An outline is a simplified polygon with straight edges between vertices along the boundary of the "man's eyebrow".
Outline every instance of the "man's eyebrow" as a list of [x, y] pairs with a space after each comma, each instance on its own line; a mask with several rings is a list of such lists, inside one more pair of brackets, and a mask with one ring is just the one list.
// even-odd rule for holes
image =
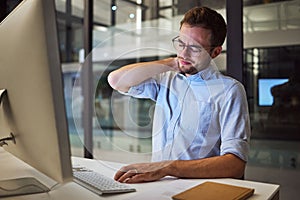
[[201, 48], [202, 49], [203, 48], [202, 45], [198, 44], [190, 44], [192, 45], [187, 45], [187, 46]]
[[[190, 46], [200, 48], [202, 49], [204, 47], [200, 44], [190, 44], [192, 45], [187, 45]], [[181, 37], [178, 37], [178, 41], [185, 44], [186, 46], [186, 43], [179, 38]]]
[[179, 36], [178, 41], [184, 43], [180, 38]]
[[202, 48], [203, 47], [199, 44], [195, 45], [193, 44], [188, 46], [198, 47]]

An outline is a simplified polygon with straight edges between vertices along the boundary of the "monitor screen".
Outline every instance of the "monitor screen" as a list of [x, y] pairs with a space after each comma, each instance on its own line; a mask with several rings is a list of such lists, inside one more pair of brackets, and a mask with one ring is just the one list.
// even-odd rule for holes
[[261, 106], [272, 106], [274, 99], [271, 93], [271, 88], [274, 86], [282, 84], [286, 82], [288, 82], [288, 78], [262, 78], [258, 80], [258, 105]]
[[6, 95], [3, 96], [0, 108], [0, 138], [6, 138], [11, 132], [15, 136], [16, 144], [9, 142], [2, 148], [19, 158], [49, 177], [60, 183], [64, 182], [72, 178], [72, 172], [68, 131], [66, 117], [64, 100], [63, 85], [59, 52], [54, 0], [24, 0], [0, 23], [0, 89], [6, 89]]

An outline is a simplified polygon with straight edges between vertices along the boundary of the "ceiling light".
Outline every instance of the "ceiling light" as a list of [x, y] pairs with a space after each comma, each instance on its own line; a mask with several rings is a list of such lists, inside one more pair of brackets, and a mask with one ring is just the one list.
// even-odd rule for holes
[[129, 13], [129, 18], [133, 19], [135, 16], [135, 14], [131, 13], [130, 15]]

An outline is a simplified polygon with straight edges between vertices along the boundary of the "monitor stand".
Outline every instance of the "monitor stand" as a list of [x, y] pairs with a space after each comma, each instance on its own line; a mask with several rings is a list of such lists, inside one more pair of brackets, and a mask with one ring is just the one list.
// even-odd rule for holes
[[23, 177], [21, 178], [11, 179], [5, 180], [1, 180], [0, 183], [0, 198], [3, 197], [14, 196], [21, 195], [32, 194], [48, 192], [51, 190], [33, 177]]

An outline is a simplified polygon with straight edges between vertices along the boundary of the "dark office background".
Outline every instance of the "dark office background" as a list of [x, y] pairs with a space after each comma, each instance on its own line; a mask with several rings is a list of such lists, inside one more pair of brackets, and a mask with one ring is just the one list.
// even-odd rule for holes
[[[249, 157], [248, 168], [245, 179], [255, 180], [280, 184], [282, 186], [281, 193], [281, 199], [292, 199], [299, 196], [299, 181], [292, 178], [299, 177], [300, 141], [300, 65], [300, 44], [293, 45], [265, 46], [246, 48], [242, 50], [241, 78], [246, 90], [251, 118], [252, 135], [251, 142], [251, 151]], [[85, 35], [84, 24], [84, 14], [74, 14], [73, 4], [72, 0], [65, 0], [63, 5], [64, 9], [57, 9], [57, 17], [62, 65], [75, 64], [79, 62], [79, 51], [84, 48]], [[139, 4], [132, 0], [114, 0], [108, 1], [95, 0], [93, 5], [105, 2], [109, 6], [124, 4], [133, 9], [137, 7], [142, 9], [142, 21], [163, 18], [167, 19], [182, 14], [193, 6], [205, 5], [217, 9], [222, 9], [226, 7], [226, 0], [170, 0], [171, 4], [162, 5], [160, 0], [144, 0]], [[280, 85], [273, 89], [274, 100], [273, 105], [263, 106], [258, 104], [259, 98], [258, 84], [260, 79], [289, 79], [287, 83]], [[118, 18], [118, 13], [125, 11], [120, 8], [119, 10], [111, 10], [108, 19], [104, 20], [95, 17], [92, 25], [109, 28], [125, 22]], [[144, 116], [153, 104], [145, 100], [138, 101], [132, 100], [132, 105], [138, 106], [139, 113], [137, 117], [137, 124], [144, 125], [150, 123], [149, 116]], [[99, 82], [96, 96], [102, 96], [95, 102], [99, 109], [103, 109], [100, 102], [109, 100], [112, 90], [106, 82], [106, 78], [102, 77]], [[111, 117], [111, 111], [107, 110], [108, 116], [97, 115], [99, 121], [113, 139], [114, 133], [118, 128]], [[82, 149], [82, 144], [76, 136], [76, 128], [71, 114], [67, 114], [70, 128], [70, 135], [72, 148], [77, 150], [73, 154], [84, 156], [76, 153]], [[0, 21], [4, 19], [10, 11], [16, 7], [22, 0], [0, 0]], [[287, 3], [296, 1], [264, 0], [243, 0], [244, 9], [262, 5], [274, 5], [271, 3]], [[160, 57], [143, 57], [143, 58], [119, 60], [111, 63], [111, 70], [127, 63], [157, 59]], [[136, 146], [128, 143], [128, 151], [143, 151], [144, 146], [152, 144], [141, 143]], [[94, 138], [94, 148], [106, 148], [104, 143]], [[65, 78], [71, 77], [75, 81], [77, 74], [72, 72], [64, 73]], [[292, 19], [294, 24], [299, 25], [299, 18]], [[66, 100], [70, 105], [71, 97], [66, 95]], [[262, 23], [261, 27], [268, 26], [267, 21]], [[100, 76], [100, 73], [95, 73], [95, 77]], [[299, 4], [295, 4], [296, 8], [300, 8]], [[94, 42], [94, 46], [102, 40]], [[277, 26], [274, 31], [280, 30]], [[222, 73], [228, 73], [225, 69]], [[106, 71], [102, 76], [110, 72]], [[273, 21], [268, 22], [273, 25]], [[255, 26], [254, 21], [251, 25]]]

